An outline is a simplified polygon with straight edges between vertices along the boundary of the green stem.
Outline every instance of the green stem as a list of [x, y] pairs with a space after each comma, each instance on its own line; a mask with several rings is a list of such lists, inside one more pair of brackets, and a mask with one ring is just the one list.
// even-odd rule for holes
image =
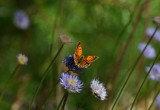
[[55, 56], [48, 67], [44, 73], [47, 73], [48, 71], [51, 67], [58, 56], [62, 50], [64, 46], [64, 44], [62, 44]]
[[114, 103], [111, 109], [112, 110], [113, 110], [115, 106], [118, 101], [118, 100], [120, 97], [124, 89], [132, 74], [139, 61], [147, 47], [153, 38], [153, 37], [158, 29], [160, 27], [158, 26], [157, 26], [154, 32], [150, 38], [142, 52], [141, 52], [133, 66], [133, 67], [129, 73], [129, 76], [128, 74], [127, 78], [121, 88], [119, 92], [117, 97], [116, 98]]
[[64, 110], [66, 102], [67, 102], [68, 96], [68, 92], [66, 92], [66, 95], [62, 106], [61, 110]]
[[[48, 95], [43, 104], [45, 104], [47, 100], [48, 100], [54, 89], [53, 87], [52, 87], [49, 93], [48, 94]], [[55, 86], [57, 86], [57, 85], [60, 81], [60, 79], [58, 79]], [[69, 69], [69, 70], [66, 72], [73, 71]], [[43, 106], [42, 105], [42, 107], [43, 107]]]
[[5, 92], [5, 90], [7, 87], [7, 85], [9, 82], [13, 77], [16, 73], [17, 71], [20, 67], [19, 63], [14, 70], [6, 81], [2, 89], [2, 92], [0, 98], [1, 101]]
[[63, 0], [59, 0], [59, 4], [58, 4], [55, 18], [52, 30], [54, 31], [52, 31], [52, 35], [51, 42], [52, 40], [50, 47], [50, 53], [52, 53], [53, 49], [53, 42], [54, 38], [53, 40], [55, 34], [57, 25], [59, 21], [58, 22], [60, 15], [61, 15], [63, 6], [62, 7]]
[[43, 82], [46, 77], [49, 70], [58, 56], [59, 55], [61, 51], [64, 46], [64, 44], [62, 44], [55, 56], [46, 70], [43, 74], [43, 76], [38, 87], [34, 96], [33, 97], [29, 106], [29, 109], [27, 110], [31, 110], [31, 108], [32, 104], [36, 97], [41, 87]]
[[[48, 95], [44, 102], [42, 106], [43, 108], [43, 106], [47, 101], [50, 97], [53, 92], [54, 88], [52, 87], [49, 93], [48, 94]], [[59, 79], [56, 83], [56, 87], [57, 85], [58, 84], [60, 80]]]
[[131, 106], [130, 110], [132, 110], [136, 100], [137, 99], [140, 92], [144, 84], [150, 73], [155, 63], [160, 55], [160, 49], [154, 61], [146, 75], [137, 93]]
[[65, 93], [60, 102], [57, 108], [57, 110], [59, 110], [60, 107], [65, 98], [67, 94], [68, 93]]
[[114, 55], [120, 42], [123, 37], [124, 34], [127, 29], [132, 22], [133, 18], [135, 14], [141, 1], [142, 0], [137, 0], [135, 5], [134, 10], [136, 10], [136, 11], [132, 11], [132, 13], [130, 13], [130, 17], [127, 23], [123, 28], [118, 37], [115, 44], [114, 45], [112, 50], [114, 50], [112, 55]]
[[151, 104], [148, 109], [149, 110], [153, 107], [152, 106], [154, 103], [156, 99], [160, 92], [160, 89], [159, 89], [154, 98]]

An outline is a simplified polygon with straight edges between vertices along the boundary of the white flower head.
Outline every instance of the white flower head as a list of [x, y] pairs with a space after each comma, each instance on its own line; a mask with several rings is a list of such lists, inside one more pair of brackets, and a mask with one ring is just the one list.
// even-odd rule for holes
[[156, 55], [156, 51], [155, 50], [150, 44], [148, 45], [145, 43], [140, 43], [138, 46], [139, 51], [142, 52], [144, 49], [146, 45], [147, 45], [147, 46], [143, 54], [146, 58], [151, 59], [155, 57]]
[[67, 44], [72, 43], [72, 39], [67, 35], [63, 34], [65, 35], [61, 35], [60, 38], [61, 42], [65, 44]]
[[[151, 70], [149, 74], [149, 78], [156, 81], [160, 81], [160, 64], [154, 64]], [[151, 65], [146, 67], [146, 72], [149, 72], [149, 71], [151, 67]]]
[[25, 55], [20, 53], [19, 55], [18, 53], [17, 59], [19, 63], [19, 64], [24, 65], [26, 65], [28, 61], [28, 57]]
[[[150, 27], [148, 29], [147, 27], [146, 34], [148, 37], [151, 37], [155, 31], [156, 28]], [[160, 41], [160, 31], [158, 30], [157, 30], [153, 38], [154, 39], [158, 41]]]
[[94, 79], [91, 81], [91, 85], [90, 85], [92, 92], [97, 98], [101, 100], [105, 100], [107, 95], [106, 89], [105, 88], [102, 82], [101, 84], [99, 81], [100, 80]]

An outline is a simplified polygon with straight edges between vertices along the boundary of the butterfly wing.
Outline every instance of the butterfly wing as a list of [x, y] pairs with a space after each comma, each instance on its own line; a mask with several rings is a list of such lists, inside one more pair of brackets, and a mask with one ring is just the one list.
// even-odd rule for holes
[[95, 56], [88, 56], [84, 58], [83, 58], [79, 65], [77, 66], [80, 68], [87, 68], [90, 64], [90, 63], [94, 61], [99, 57]]
[[74, 55], [74, 61], [77, 66], [81, 60], [83, 56], [82, 55], [82, 46], [80, 42], [79, 42], [76, 48]]

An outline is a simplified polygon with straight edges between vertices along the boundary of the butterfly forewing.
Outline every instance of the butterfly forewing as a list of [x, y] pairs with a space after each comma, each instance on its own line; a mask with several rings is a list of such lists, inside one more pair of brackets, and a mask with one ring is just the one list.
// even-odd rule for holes
[[74, 56], [74, 61], [77, 66], [82, 59], [83, 58], [82, 53], [82, 46], [80, 42], [79, 42], [76, 48]]

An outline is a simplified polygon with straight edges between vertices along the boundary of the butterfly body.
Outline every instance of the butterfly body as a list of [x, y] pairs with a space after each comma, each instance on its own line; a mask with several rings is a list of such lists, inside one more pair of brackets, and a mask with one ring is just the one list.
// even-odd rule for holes
[[84, 56], [81, 56], [83, 57], [79, 57], [81, 58], [77, 60], [77, 62], [78, 60], [77, 65], [81, 63], [83, 60]]
[[85, 57], [83, 56], [82, 47], [81, 43], [79, 42], [77, 46], [75, 51], [74, 58], [75, 65], [76, 65], [80, 68], [87, 68], [90, 64], [90, 63], [94, 61], [99, 57], [95, 56], [89, 56]]

